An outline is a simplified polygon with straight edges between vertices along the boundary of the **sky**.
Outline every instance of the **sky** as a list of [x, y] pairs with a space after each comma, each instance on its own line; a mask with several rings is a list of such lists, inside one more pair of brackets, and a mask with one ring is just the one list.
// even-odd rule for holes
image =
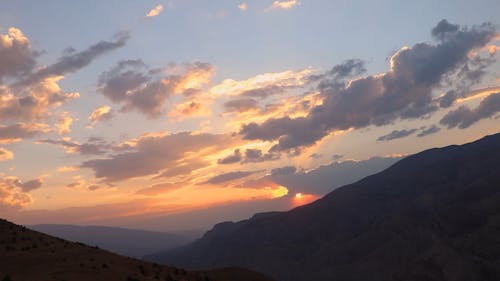
[[0, 4], [0, 216], [25, 224], [50, 223], [100, 224], [162, 230], [208, 228], [214, 222], [246, 218], [258, 211], [286, 210], [315, 200], [337, 187], [386, 168], [402, 157], [430, 148], [465, 143], [500, 131], [500, 85], [498, 1], [407, 1], [257, 0], [237, 1], [221, 0], [145, 1], [129, 0], [89, 1], [35, 0], [2, 0]]

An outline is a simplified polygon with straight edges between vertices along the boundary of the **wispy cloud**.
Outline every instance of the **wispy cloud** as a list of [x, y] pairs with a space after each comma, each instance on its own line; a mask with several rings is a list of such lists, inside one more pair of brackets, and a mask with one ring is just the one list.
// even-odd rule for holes
[[152, 9], [150, 10], [146, 16], [146, 17], [150, 18], [158, 16], [163, 10], [164, 9], [162, 4], [160, 4], [158, 5]]

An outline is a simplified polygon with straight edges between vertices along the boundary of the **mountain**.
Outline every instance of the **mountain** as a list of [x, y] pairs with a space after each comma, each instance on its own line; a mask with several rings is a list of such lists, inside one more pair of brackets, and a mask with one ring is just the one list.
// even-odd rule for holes
[[228, 222], [219, 224], [197, 241], [181, 248], [146, 257], [151, 260], [192, 268], [207, 268], [225, 266], [240, 266], [263, 272], [281, 281], [324, 281], [329, 280], [358, 281], [441, 281], [500, 280], [500, 133], [472, 143], [429, 150], [407, 157], [381, 172], [335, 190], [313, 203], [299, 207], [287, 212], [277, 212], [257, 215], [247, 220], [234, 223]]
[[89, 245], [96, 246], [115, 253], [132, 257], [139, 258], [162, 249], [166, 250], [181, 246], [197, 238], [192, 236], [184, 236], [168, 233], [129, 229], [113, 227], [94, 226], [59, 225], [49, 224], [37, 225], [27, 226], [31, 229], [47, 234], [65, 239], [70, 241], [79, 242]]
[[79, 281], [149, 281], [158, 280], [175, 281], [273, 281], [263, 275], [250, 270], [232, 267], [207, 271], [187, 271], [183, 269], [150, 263], [127, 257], [121, 256], [93, 247], [87, 246], [81, 243], [76, 243], [46, 235], [0, 219], [0, 280], [7, 281], [58, 280]]

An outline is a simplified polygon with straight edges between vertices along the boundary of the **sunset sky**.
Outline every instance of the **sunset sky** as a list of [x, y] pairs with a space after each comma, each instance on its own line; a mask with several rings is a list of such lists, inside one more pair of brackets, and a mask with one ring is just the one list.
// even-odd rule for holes
[[90, 1], [36, 0], [6, 0], [0, 2], [0, 216], [22, 223], [59, 223], [120, 225], [162, 229], [197, 228], [199, 220], [214, 221], [242, 218], [264, 210], [283, 210], [315, 200], [335, 186], [389, 165], [403, 156], [433, 147], [465, 143], [500, 131], [500, 65], [499, 1], [415, 1], [249, 0], [245, 1], [211, 0], [134, 1], [130, 0]]

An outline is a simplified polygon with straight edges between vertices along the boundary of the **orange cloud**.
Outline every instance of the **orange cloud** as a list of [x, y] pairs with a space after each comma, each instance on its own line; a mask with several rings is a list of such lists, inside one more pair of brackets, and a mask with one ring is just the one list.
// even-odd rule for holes
[[86, 128], [92, 128], [95, 124], [96, 123], [102, 121], [106, 121], [110, 120], [113, 116], [113, 112], [110, 106], [105, 105], [99, 107], [94, 110], [88, 118], [89, 122], [89, 123]]
[[266, 12], [277, 9], [288, 10], [296, 6], [301, 5], [299, 4], [301, 3], [296, 0], [284, 0], [282, 1], [274, 1], [272, 5], [270, 6], [265, 10]]
[[151, 18], [154, 17], [158, 16], [163, 10], [163, 5], [160, 4], [158, 5], [149, 11], [146, 16], [147, 17]]
[[4, 148], [0, 148], [0, 161], [4, 161], [13, 159], [14, 158], [14, 154], [10, 151]]
[[56, 124], [55, 125], [55, 126], [58, 130], [58, 134], [60, 135], [67, 134], [71, 132], [71, 130], [70, 128], [73, 122], [73, 118], [71, 116], [70, 117], [68, 112], [63, 112], [62, 116], [58, 119]]
[[201, 103], [193, 101], [188, 101], [183, 103], [175, 105], [174, 109], [169, 112], [168, 116], [172, 118], [177, 118], [177, 120], [181, 120], [185, 118], [192, 117], [196, 117], [207, 116], [211, 114], [211, 110]]

